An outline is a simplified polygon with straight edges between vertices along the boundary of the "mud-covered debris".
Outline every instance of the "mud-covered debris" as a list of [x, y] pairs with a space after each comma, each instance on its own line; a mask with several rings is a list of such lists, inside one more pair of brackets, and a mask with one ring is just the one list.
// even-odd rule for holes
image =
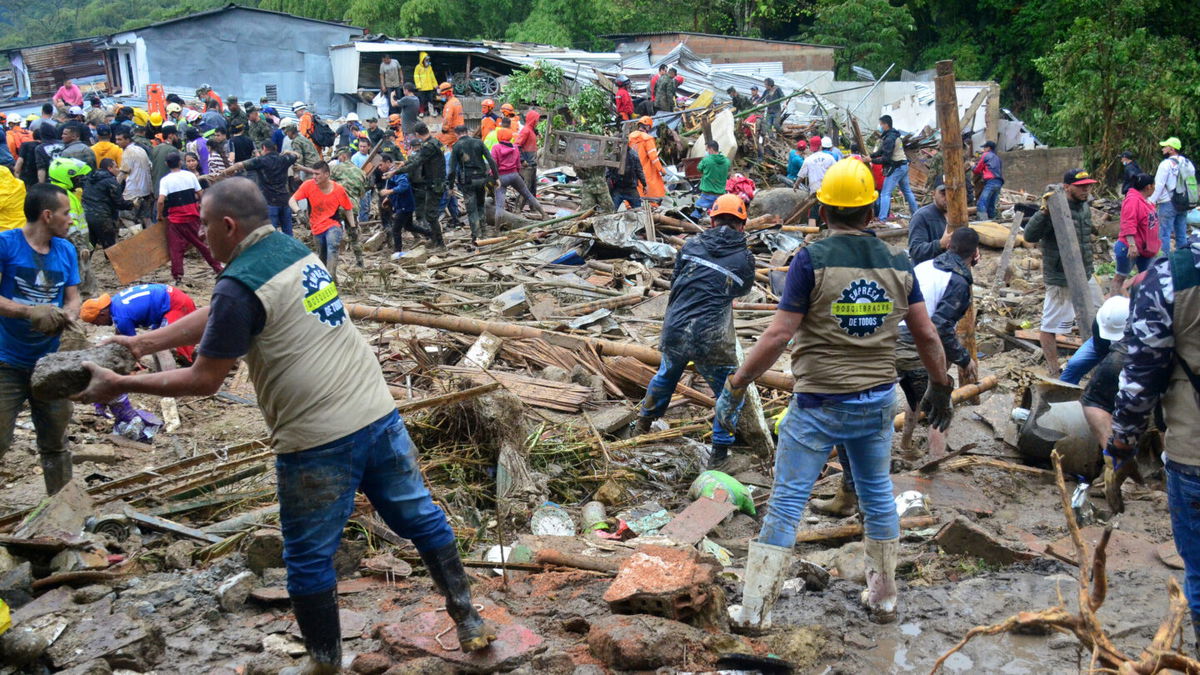
[[136, 367], [136, 361], [132, 352], [124, 346], [114, 343], [107, 343], [98, 347], [74, 351], [62, 351], [49, 354], [38, 360], [31, 376], [31, 390], [34, 397], [43, 400], [57, 400], [67, 398], [84, 390], [90, 382], [91, 374], [82, 364], [87, 361], [122, 374], [128, 374]]
[[243, 571], [225, 580], [217, 589], [216, 594], [220, 605], [226, 612], [235, 612], [242, 608], [257, 582], [254, 572]]
[[990, 564], [1006, 566], [1019, 561], [1033, 559], [1035, 555], [1027, 551], [1020, 551], [1003, 543], [996, 537], [963, 516], [959, 515], [954, 520], [942, 527], [935, 537], [935, 540], [943, 551], [954, 554], [970, 555], [982, 559]]
[[615, 670], [650, 670], [687, 662], [695, 668], [703, 659], [705, 633], [699, 629], [683, 623], [651, 615], [625, 615], [617, 614], [601, 617], [592, 623], [587, 639], [589, 650], [593, 656]]
[[[602, 597], [614, 612], [627, 614], [648, 613], [676, 620], [687, 620], [704, 613], [711, 603], [723, 601], [723, 595], [714, 592], [714, 582], [718, 564], [708, 559], [703, 559], [694, 549], [649, 545], [643, 545], [623, 562], [616, 578]], [[715, 608], [723, 612], [724, 607]]]
[[283, 567], [283, 537], [277, 530], [265, 529], [257, 529], [248, 535], [244, 549], [247, 567], [256, 574], [262, 574], [265, 569]]
[[69, 540], [78, 537], [83, 531], [85, 520], [95, 514], [95, 504], [82, 485], [81, 481], [77, 479], [68, 483], [58, 492], [51, 496], [44, 498], [25, 519], [14, 534], [17, 538], [28, 539], [40, 538]]

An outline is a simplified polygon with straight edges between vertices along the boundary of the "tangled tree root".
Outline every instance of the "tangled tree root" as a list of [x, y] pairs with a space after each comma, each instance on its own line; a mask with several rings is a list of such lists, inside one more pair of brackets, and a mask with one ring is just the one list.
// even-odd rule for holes
[[1111, 672], [1123, 675], [1149, 675], [1165, 671], [1175, 671], [1196, 675], [1200, 675], [1200, 662], [1182, 653], [1180, 634], [1189, 609], [1181, 587], [1173, 577], [1168, 580], [1168, 610], [1150, 645], [1135, 659], [1121, 652], [1112, 642], [1096, 614], [1105, 599], [1107, 590], [1105, 550], [1111, 535], [1111, 527], [1106, 528], [1094, 551], [1090, 551], [1075, 520], [1062, 471], [1060, 454], [1053, 452], [1052, 457], [1064, 513], [1080, 565], [1077, 615], [1068, 613], [1060, 593], [1058, 605], [1044, 610], [1021, 612], [997, 624], [972, 628], [961, 641], [937, 660], [931, 671], [933, 675], [941, 669], [946, 660], [977, 636], [998, 634], [1023, 629], [1050, 629], [1074, 635], [1092, 654], [1088, 672]]

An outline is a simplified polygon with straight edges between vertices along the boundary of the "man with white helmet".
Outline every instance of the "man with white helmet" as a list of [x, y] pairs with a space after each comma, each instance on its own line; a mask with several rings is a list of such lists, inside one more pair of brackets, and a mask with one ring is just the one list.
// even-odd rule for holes
[[835, 146], [831, 137], [827, 135], [822, 137], [821, 144], [822, 151], [828, 153], [834, 158], [835, 162], [843, 160], [843, 153]]

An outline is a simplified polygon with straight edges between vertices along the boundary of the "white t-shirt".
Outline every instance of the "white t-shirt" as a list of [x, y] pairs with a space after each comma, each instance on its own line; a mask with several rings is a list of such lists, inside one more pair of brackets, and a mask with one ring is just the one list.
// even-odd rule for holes
[[200, 191], [202, 188], [196, 175], [189, 171], [183, 170], [170, 172], [160, 180], [159, 191], [159, 195], [169, 195], [173, 193], [187, 190], [196, 191]]

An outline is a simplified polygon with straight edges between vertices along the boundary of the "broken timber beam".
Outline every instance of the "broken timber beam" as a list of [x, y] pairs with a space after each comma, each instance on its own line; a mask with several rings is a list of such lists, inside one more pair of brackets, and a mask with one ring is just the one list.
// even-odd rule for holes
[[501, 387], [501, 382], [495, 381], [489, 383], [459, 391], [418, 399], [401, 401], [397, 403], [397, 408], [400, 413], [406, 413], [429, 407], [461, 402], [495, 390]]
[[1080, 245], [1064, 189], [1058, 185], [1049, 199], [1047, 204], [1060, 256], [1067, 281], [1071, 301], [1075, 309], [1076, 323], [1081, 338], [1085, 341], [1091, 337], [1091, 325], [1094, 317], [1088, 283], [1088, 277], [1081, 253]]
[[[606, 356], [630, 356], [652, 366], [658, 366], [662, 360], [659, 350], [641, 345], [573, 335], [569, 336], [523, 325], [477, 320], [454, 316], [432, 314], [402, 309], [370, 306], [353, 303], [345, 303], [352, 319], [421, 326], [467, 334], [478, 335], [486, 331], [499, 337], [514, 338], [543, 338], [557, 345], [564, 339], [577, 344], [590, 345]], [[757, 379], [757, 383], [776, 389], [791, 391], [794, 381], [790, 375], [776, 371], [769, 371]]]

